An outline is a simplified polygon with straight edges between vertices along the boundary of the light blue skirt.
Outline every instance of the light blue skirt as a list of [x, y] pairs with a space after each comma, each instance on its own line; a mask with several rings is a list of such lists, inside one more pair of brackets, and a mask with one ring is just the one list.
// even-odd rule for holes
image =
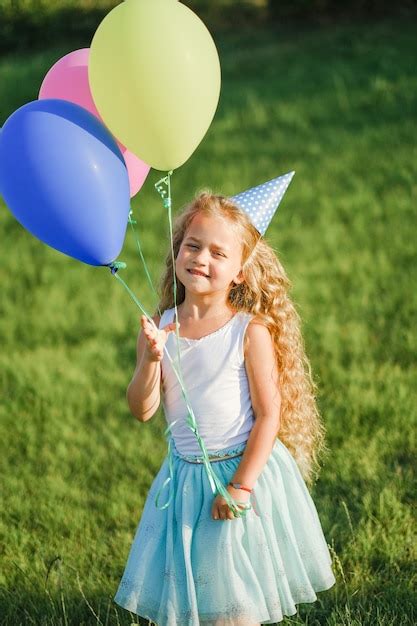
[[[188, 461], [180, 455], [172, 440], [173, 479], [162, 493], [158, 502], [160, 507], [167, 501], [169, 493], [174, 493], [170, 505], [162, 511], [155, 506], [155, 496], [169, 476], [169, 456], [165, 458], [150, 488], [131, 548], [125, 570], [114, 600], [120, 606], [161, 626], [252, 626], [256, 624], [272, 624], [296, 613], [296, 604], [314, 602], [317, 598], [316, 593], [330, 588], [335, 582], [330, 556], [315, 506], [293, 458], [283, 443], [277, 438], [267, 463], [254, 486], [255, 506], [245, 516], [227, 520], [214, 520], [211, 515], [214, 496], [203, 464]], [[230, 459], [213, 461], [210, 465], [225, 485], [232, 479], [241, 459], [246, 443], [220, 451], [218, 455], [241, 454]], [[188, 459], [199, 459], [196, 454]]]

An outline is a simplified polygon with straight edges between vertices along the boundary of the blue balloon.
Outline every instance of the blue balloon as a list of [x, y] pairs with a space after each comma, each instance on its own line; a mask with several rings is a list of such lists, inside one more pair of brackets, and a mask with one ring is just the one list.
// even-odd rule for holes
[[65, 254], [91, 265], [107, 265], [116, 259], [122, 248], [126, 232], [130, 208], [129, 178], [123, 157], [113, 136], [97, 118], [79, 105], [61, 99], [46, 99], [31, 102], [21, 107], [10, 116], [3, 126], [0, 136], [0, 187], [4, 200], [18, 221], [29, 231], [43, 242]]

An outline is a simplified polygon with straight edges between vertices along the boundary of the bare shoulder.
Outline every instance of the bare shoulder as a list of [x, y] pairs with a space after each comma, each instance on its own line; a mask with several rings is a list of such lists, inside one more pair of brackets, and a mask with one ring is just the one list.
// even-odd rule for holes
[[261, 317], [255, 316], [249, 323], [246, 330], [244, 340], [244, 353], [246, 357], [250, 347], [256, 350], [262, 350], [262, 347], [266, 348], [265, 343], [273, 344], [271, 334], [265, 322]]
[[276, 419], [277, 431], [279, 427], [280, 402], [279, 377], [273, 337], [266, 323], [259, 319], [255, 318], [248, 324], [246, 333], [247, 339], [247, 349], [245, 353], [245, 365], [253, 410], [256, 418], [263, 416]]

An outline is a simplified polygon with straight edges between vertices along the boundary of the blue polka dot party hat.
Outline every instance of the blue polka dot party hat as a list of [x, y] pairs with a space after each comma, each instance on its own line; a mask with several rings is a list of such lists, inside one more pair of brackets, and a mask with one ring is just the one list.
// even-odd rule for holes
[[239, 208], [246, 212], [253, 224], [262, 235], [265, 233], [288, 187], [295, 172], [293, 171], [276, 178], [240, 193], [230, 198]]

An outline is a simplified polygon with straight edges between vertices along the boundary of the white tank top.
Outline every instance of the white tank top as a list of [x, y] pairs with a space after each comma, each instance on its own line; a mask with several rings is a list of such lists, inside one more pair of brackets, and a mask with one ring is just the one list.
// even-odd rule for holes
[[[254, 422], [254, 417], [244, 359], [243, 345], [245, 331], [253, 315], [245, 312], [237, 312], [227, 323], [217, 330], [198, 339], [179, 338], [182, 374], [185, 388], [196, 419], [199, 433], [209, 453], [231, 447], [247, 441]], [[161, 364], [162, 388], [162, 403], [168, 425], [179, 419], [171, 431], [177, 450], [183, 454], [202, 454], [195, 435], [186, 424], [187, 408], [176, 375], [165, 352]], [[176, 368], [178, 363], [177, 339], [175, 331], [168, 334], [166, 348]], [[174, 321], [175, 308], [164, 310], [160, 320], [159, 329]]]

